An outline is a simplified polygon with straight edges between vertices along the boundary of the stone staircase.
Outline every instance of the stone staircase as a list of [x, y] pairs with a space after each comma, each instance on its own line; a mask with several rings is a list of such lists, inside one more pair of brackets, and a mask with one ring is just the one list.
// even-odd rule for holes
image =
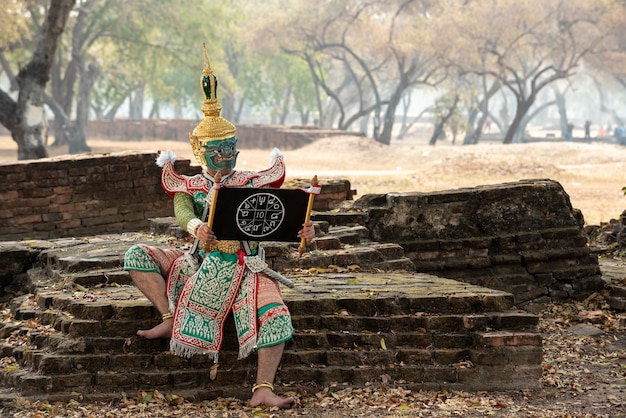
[[[364, 214], [336, 214], [328, 212], [314, 215], [317, 237], [309, 252], [298, 258], [296, 244], [266, 243], [267, 263], [293, 280], [296, 288], [282, 290], [291, 313], [297, 333], [287, 346], [277, 377], [278, 391], [311, 390], [337, 385], [396, 385], [409, 389], [496, 390], [536, 388], [540, 386], [542, 349], [537, 316], [515, 309], [511, 294], [416, 272], [399, 245], [368, 241], [368, 231], [358, 219]], [[237, 361], [237, 345], [232, 322], [225, 325], [227, 337], [217, 365], [201, 355], [186, 360], [168, 353], [169, 340], [148, 340], [136, 336], [136, 331], [157, 325], [159, 315], [121, 269], [123, 253], [136, 241], [165, 246], [186, 244], [184, 234], [167, 219], [154, 220], [155, 234], [126, 234], [48, 241], [0, 243], [0, 266], [9, 263], [4, 257], [22, 261], [29, 269], [16, 280], [24, 294], [11, 300], [0, 324], [1, 363], [0, 384], [4, 401], [18, 396], [52, 400], [83, 399], [112, 399], [141, 390], [156, 390], [198, 401], [223, 396], [248, 397], [256, 368], [256, 355]]]

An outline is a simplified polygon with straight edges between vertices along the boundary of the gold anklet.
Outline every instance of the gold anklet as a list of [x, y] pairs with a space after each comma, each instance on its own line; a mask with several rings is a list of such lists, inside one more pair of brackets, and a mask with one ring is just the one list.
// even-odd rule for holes
[[170, 312], [168, 312], [161, 315], [162, 319], [163, 320], [172, 319], [174, 316], [174, 314]]
[[268, 388], [272, 391], [274, 391], [274, 385], [268, 382], [262, 382], [264, 383], [256, 384], [252, 387], [252, 393], [254, 393], [257, 389], [264, 388]]

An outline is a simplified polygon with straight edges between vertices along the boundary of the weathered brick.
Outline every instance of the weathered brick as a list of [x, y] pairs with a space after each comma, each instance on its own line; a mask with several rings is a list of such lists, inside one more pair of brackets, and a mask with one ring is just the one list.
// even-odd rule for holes
[[44, 393], [49, 393], [53, 388], [53, 380], [50, 376], [32, 375], [20, 377], [18, 385], [13, 385], [18, 387], [23, 395], [37, 394]]
[[156, 368], [163, 369], [178, 369], [188, 367], [189, 363], [187, 359], [177, 356], [170, 354], [158, 354], [154, 356], [154, 364]]
[[53, 391], [57, 391], [80, 392], [86, 389], [90, 389], [93, 385], [93, 378], [92, 373], [83, 372], [83, 373], [75, 372], [71, 374], [53, 376]]
[[113, 371], [98, 371], [95, 375], [95, 385], [103, 391], [106, 391], [107, 386], [111, 392], [119, 391], [119, 390], [135, 384], [136, 382], [136, 375], [133, 373], [124, 373], [121, 371], [117, 372]]
[[533, 328], [537, 326], [539, 322], [539, 316], [537, 315], [521, 311], [512, 311], [508, 312], [500, 312], [487, 314], [493, 322], [494, 326], [499, 329], [508, 329], [506, 330], [529, 328]]
[[450, 365], [466, 360], [468, 357], [468, 352], [466, 349], [450, 348], [439, 348], [434, 350], [433, 354], [433, 358], [438, 364], [443, 365]]
[[137, 379], [140, 384], [150, 387], [165, 385], [169, 382], [169, 378], [170, 374], [169, 372], [163, 372], [155, 371], [153, 372], [136, 373]]
[[536, 365], [541, 364], [543, 356], [542, 347], [527, 346], [505, 347], [481, 348], [476, 348], [468, 350], [470, 360], [476, 365], [482, 365], [491, 366], [511, 364], [516, 365]]
[[437, 333], [433, 335], [433, 346], [437, 348], [467, 348], [472, 346], [473, 340], [472, 335], [468, 333], [447, 333], [439, 334]]
[[474, 338], [474, 342], [477, 347], [494, 347], [517, 346], [534, 346], [541, 347], [542, 345], [541, 335], [539, 333], [529, 332], [499, 331], [492, 332], [476, 332]]

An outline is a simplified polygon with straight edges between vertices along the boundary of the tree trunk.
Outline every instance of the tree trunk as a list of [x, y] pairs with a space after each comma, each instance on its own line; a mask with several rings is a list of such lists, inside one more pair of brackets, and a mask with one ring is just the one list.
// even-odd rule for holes
[[5, 92], [0, 90], [0, 124], [7, 128], [11, 132], [16, 129], [19, 123], [19, 120], [17, 116], [17, 103]]
[[88, 122], [90, 95], [94, 85], [100, 72], [95, 64], [90, 64], [87, 71], [81, 71], [80, 82], [77, 103], [76, 121], [72, 134], [69, 138], [69, 154], [76, 154], [84, 152], [90, 152], [91, 148], [86, 144], [86, 135]]
[[[395, 114], [398, 106], [407, 87], [408, 83], [406, 77], [402, 76], [400, 81], [391, 97], [390, 97], [385, 114], [381, 133], [378, 137], [374, 136], [374, 139], [383, 144], [388, 145], [391, 143], [392, 131], [395, 120]], [[377, 117], [375, 112], [374, 120], [376, 128], [376, 121]], [[378, 110], [378, 105], [376, 109]]]
[[435, 127], [432, 135], [429, 141], [429, 145], [430, 145], [434, 146], [439, 138], [444, 132], [444, 124], [445, 124], [444, 120], [442, 120], [435, 124]]
[[[55, 75], [53, 79], [53, 96], [57, 103], [63, 108], [64, 114], [68, 116], [68, 121], [63, 122], [61, 127], [55, 119], [55, 140], [53, 146], [59, 146], [67, 144], [72, 148], [72, 143], [78, 140], [72, 137], [76, 132], [77, 123], [71, 122], [71, 120], [74, 109], [75, 100], [77, 100], [75, 90], [77, 82], [82, 83], [79, 79], [84, 72], [84, 66], [86, 65], [85, 42], [91, 29], [89, 26], [88, 18], [93, 13], [95, 8], [101, 0], [82, 0], [77, 9], [78, 13], [75, 17], [71, 38], [71, 59], [66, 65], [64, 77], [61, 77], [61, 71], [60, 66], [56, 66], [52, 69]], [[78, 107], [77, 112], [82, 111]], [[72, 129], [67, 129], [69, 125]], [[78, 95], [81, 94], [79, 90]]]
[[300, 114], [301, 125], [306, 126], [308, 123], [310, 114], [309, 111], [303, 112], [305, 111], [301, 111]]
[[141, 84], [134, 90], [134, 94], [129, 95], [129, 119], [132, 121], [139, 121], [143, 120], [144, 95], [145, 89], [145, 85]]
[[103, 117], [104, 121], [105, 120], [113, 121], [114, 120], [117, 113], [121, 107], [124, 101], [120, 101], [116, 103], [115, 102]]
[[468, 111], [467, 124], [466, 123], [467, 128], [466, 133], [463, 140], [463, 145], [470, 145], [475, 143], [474, 140], [476, 139], [474, 134], [476, 121], [479, 111], [477, 108], [473, 107]]
[[44, 106], [44, 98], [45, 86], [49, 80], [51, 68], [57, 47], [59, 39], [65, 27], [70, 12], [74, 6], [76, 0], [51, 0], [46, 20], [42, 28], [42, 35], [31, 61], [21, 69], [17, 77], [18, 85], [20, 89], [17, 102], [17, 115], [18, 123], [12, 131], [12, 136], [18, 145], [18, 160], [44, 158], [48, 156], [46, 148], [48, 129]]
[[531, 95], [525, 100], [518, 100], [516, 112], [513, 120], [509, 126], [504, 138], [503, 144], [511, 144], [517, 136], [520, 126], [524, 117], [534, 102], [535, 98], [535, 95]]
[[151, 108], [149, 115], [149, 118], [152, 119], [160, 119], [160, 110], [158, 101], [154, 100], [152, 105]]
[[[500, 83], [494, 82], [488, 90], [487, 88], [485, 75], [482, 79], [482, 84], [484, 95], [483, 99], [479, 103], [479, 109], [472, 109], [468, 118], [468, 127], [468, 132], [465, 137], [463, 143], [466, 144], [478, 144], [480, 138], [482, 134], [484, 126], [489, 116], [489, 101], [492, 96], [495, 95], [500, 88]], [[479, 111], [482, 114], [475, 128], [473, 124], [478, 116]], [[469, 124], [471, 120], [472, 125]]]
[[483, 132], [484, 127], [489, 117], [489, 112], [487, 108], [485, 108], [482, 113], [475, 130], [471, 136], [471, 144], [478, 144], [481, 136]]
[[443, 132], [444, 127], [448, 120], [453, 116], [456, 111], [457, 106], [461, 96], [457, 94], [455, 97], [453, 102], [449, 108], [447, 114], [443, 117], [441, 119], [436, 125], [432, 136], [429, 141], [429, 145], [435, 145], [439, 137]]
[[555, 95], [555, 101], [557, 106], [560, 119], [560, 124], [561, 138], [567, 138], [568, 125], [569, 121], [568, 120], [566, 103], [565, 99], [565, 95], [562, 93], [555, 87], [553, 90]]
[[16, 128], [12, 133], [13, 138], [18, 144], [18, 160], [45, 158], [49, 156], [46, 149], [48, 132], [48, 127], [44, 108], [43, 91], [45, 88], [45, 84], [40, 84], [36, 74], [33, 74], [33, 69], [21, 71], [18, 77], [20, 90], [18, 100], [18, 108], [19, 122]]
[[290, 106], [291, 90], [290, 86], [287, 86], [287, 87], [284, 94], [282, 99], [283, 99], [282, 105], [279, 103], [276, 104], [280, 105], [279, 110], [280, 108], [279, 122], [282, 126], [283, 125], [285, 124], [290, 111]]

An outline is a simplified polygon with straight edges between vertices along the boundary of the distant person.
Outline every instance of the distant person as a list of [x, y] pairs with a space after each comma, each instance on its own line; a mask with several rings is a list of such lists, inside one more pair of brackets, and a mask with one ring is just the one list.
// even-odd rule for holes
[[591, 138], [590, 132], [591, 122], [590, 120], [586, 120], [584, 126], [584, 137], [586, 140], [590, 140]]
[[604, 140], [606, 136], [606, 132], [604, 128], [601, 126], [598, 131], [597, 136], [598, 139], [600, 140]]

